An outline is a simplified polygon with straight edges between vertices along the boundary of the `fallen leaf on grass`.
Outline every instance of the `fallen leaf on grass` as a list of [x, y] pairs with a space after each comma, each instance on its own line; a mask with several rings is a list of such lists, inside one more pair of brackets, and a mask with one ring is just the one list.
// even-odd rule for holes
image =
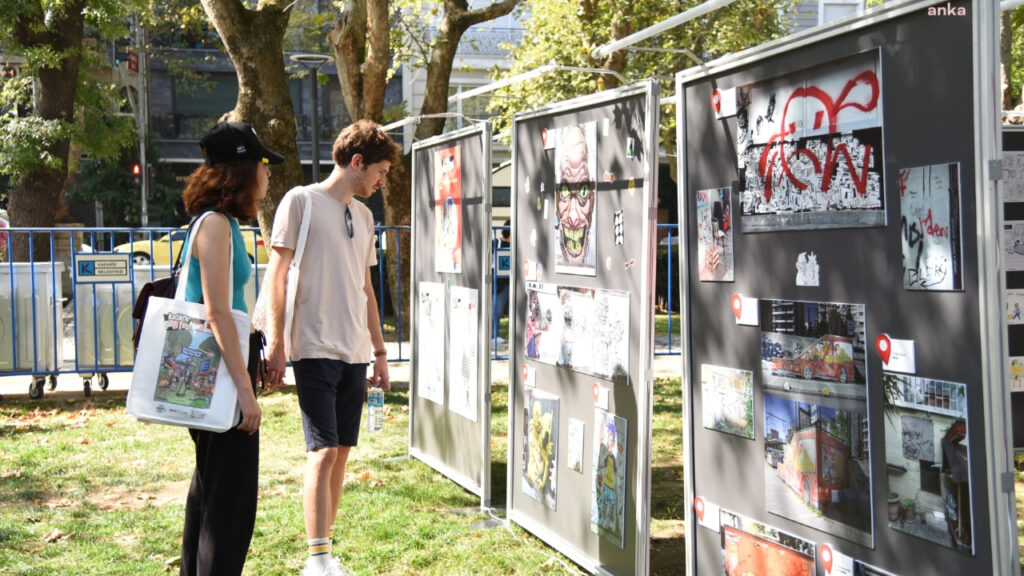
[[354, 480], [359, 481], [366, 481], [370, 479], [371, 475], [370, 471], [363, 471], [354, 473]]
[[76, 438], [76, 443], [85, 445], [89, 444], [89, 438], [84, 436], [77, 439]]
[[382, 480], [378, 479], [374, 479], [369, 485], [373, 488], [384, 486], [385, 484]]
[[106, 427], [111, 428], [113, 427], [115, 423], [112, 421], [105, 423], [105, 425]]
[[65, 498], [54, 502], [50, 502], [45, 505], [51, 509], [62, 508], [66, 508], [75, 506], [75, 501], [70, 499]]
[[552, 556], [547, 560], [543, 563], [539, 565], [539, 568], [544, 569], [550, 568], [554, 566], [555, 561], [555, 557]]
[[156, 496], [152, 494], [142, 493], [136, 495], [136, 499], [139, 500], [147, 501], [156, 500]]
[[63, 540], [69, 537], [72, 533], [64, 533], [59, 528], [55, 528], [43, 536], [43, 540], [48, 543], [51, 543]]
[[174, 556], [176, 557], [169, 558], [164, 562], [165, 566], [171, 567], [172, 566], [176, 566], [180, 564], [181, 557], [179, 556]]
[[11, 470], [0, 473], [0, 478], [9, 478], [13, 477], [16, 478], [20, 478], [22, 474], [22, 469], [16, 470]]

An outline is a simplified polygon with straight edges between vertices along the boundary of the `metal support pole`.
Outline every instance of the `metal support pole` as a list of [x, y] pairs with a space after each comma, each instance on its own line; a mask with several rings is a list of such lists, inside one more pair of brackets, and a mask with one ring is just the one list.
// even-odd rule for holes
[[319, 140], [319, 105], [317, 76], [320, 68], [325, 64], [334, 60], [332, 56], [310, 53], [312, 54], [294, 54], [290, 56], [291, 60], [300, 64], [306, 69], [310, 71], [311, 87], [311, 143], [312, 147], [311, 154], [312, 182], [316, 184], [319, 180], [319, 163], [320, 159]]

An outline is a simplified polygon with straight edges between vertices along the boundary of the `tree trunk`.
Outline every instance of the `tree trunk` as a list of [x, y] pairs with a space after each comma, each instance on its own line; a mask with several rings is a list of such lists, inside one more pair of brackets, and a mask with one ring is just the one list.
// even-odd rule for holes
[[238, 0], [201, 0], [204, 10], [220, 36], [235, 67], [239, 88], [238, 99], [234, 110], [225, 115], [224, 120], [247, 122], [255, 127], [261, 141], [269, 148], [285, 156], [285, 162], [273, 168], [267, 195], [260, 208], [259, 221], [264, 238], [269, 238], [275, 211], [282, 197], [290, 188], [303, 183], [303, 174], [297, 151], [295, 120], [283, 58], [283, 40], [291, 11], [283, 11], [290, 3], [283, 0], [263, 0], [258, 10], [249, 10]]
[[1005, 11], [1001, 13], [1000, 32], [1001, 73], [1003, 84], [1002, 96], [1001, 100], [1003, 110], [1012, 110], [1017, 104], [1020, 97], [1019, 88], [1013, 85], [1013, 59], [1012, 55], [1013, 35], [1011, 11]]
[[[47, 17], [41, 11], [30, 18], [19, 19], [15, 29], [16, 40], [28, 48], [47, 49], [63, 56], [57, 67], [41, 67], [38, 71], [38, 89], [33, 114], [44, 120], [60, 122], [65, 129], [73, 126], [83, 35], [84, 15], [84, 0], [74, 0], [65, 5], [63, 12]], [[11, 225], [15, 227], [52, 227], [56, 222], [57, 215], [66, 211], [63, 207], [63, 192], [68, 176], [69, 138], [65, 137], [51, 143], [45, 151], [55, 159], [55, 166], [23, 174], [11, 192], [8, 204]], [[29, 259], [29, 235], [17, 234], [11, 240], [11, 251], [14, 261], [25, 261]], [[49, 235], [38, 234], [33, 236], [32, 248], [35, 261], [50, 261]]]

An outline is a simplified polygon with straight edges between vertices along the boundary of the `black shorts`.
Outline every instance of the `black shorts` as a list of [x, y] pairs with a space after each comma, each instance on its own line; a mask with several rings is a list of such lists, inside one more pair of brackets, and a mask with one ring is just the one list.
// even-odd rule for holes
[[366, 376], [368, 364], [350, 364], [336, 359], [304, 359], [291, 363], [296, 381], [306, 447], [307, 451], [340, 446], [356, 446], [358, 442], [363, 403], [366, 396]]

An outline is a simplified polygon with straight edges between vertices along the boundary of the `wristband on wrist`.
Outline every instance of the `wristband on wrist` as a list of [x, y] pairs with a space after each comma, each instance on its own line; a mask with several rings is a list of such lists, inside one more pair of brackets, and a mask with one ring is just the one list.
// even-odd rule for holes
[[374, 351], [374, 355], [375, 359], [377, 357], [386, 356], [388, 350], [384, 349], [379, 349], [381, 350], [376, 350]]

